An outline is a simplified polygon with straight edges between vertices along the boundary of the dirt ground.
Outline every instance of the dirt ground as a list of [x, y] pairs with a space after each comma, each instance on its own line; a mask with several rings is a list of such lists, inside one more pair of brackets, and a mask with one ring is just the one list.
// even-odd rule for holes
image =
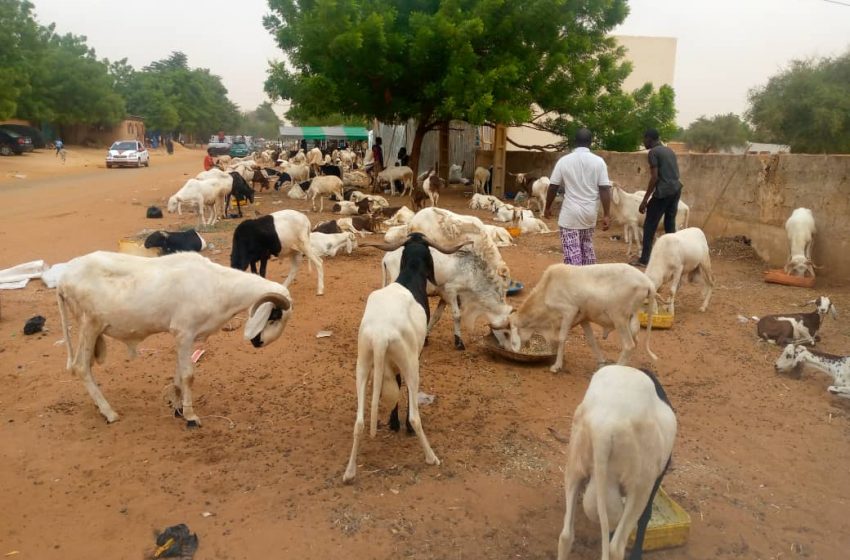
[[[303, 267], [291, 289], [295, 310], [282, 340], [258, 351], [242, 340], [241, 329], [220, 333], [203, 344], [194, 387], [204, 427], [190, 431], [169, 412], [162, 396], [175, 367], [172, 338], [160, 334], [142, 343], [138, 359], [128, 362], [122, 345], [110, 341], [107, 363], [94, 369], [102, 390], [121, 418], [107, 426], [78, 380], [67, 373], [54, 294], [36, 279], [24, 290], [0, 292], [0, 505], [0, 555], [15, 551], [19, 559], [141, 558], [153, 551], [154, 531], [183, 521], [200, 536], [199, 559], [316, 558], [411, 559], [554, 558], [564, 513], [563, 473], [566, 445], [551, 434], [569, 435], [571, 416], [596, 366], [579, 330], [572, 331], [567, 348], [567, 372], [555, 376], [544, 367], [501, 363], [478, 349], [481, 332], [465, 333], [468, 351], [454, 350], [450, 321], [443, 317], [422, 357], [422, 391], [436, 395], [435, 403], [422, 407], [423, 425], [442, 466], [426, 466], [417, 439], [381, 428], [376, 440], [365, 439], [355, 485], [340, 483], [350, 449], [355, 407], [353, 387], [357, 329], [367, 295], [380, 286], [379, 252], [366, 248], [326, 261], [326, 296], [315, 297], [315, 275]], [[718, 285], [708, 312], [699, 314], [699, 289], [683, 287], [674, 329], [651, 334], [660, 375], [678, 415], [679, 432], [665, 488], [690, 514], [693, 523], [687, 546], [648, 555], [659, 560], [721, 558], [784, 559], [842, 559], [850, 546], [850, 403], [827, 394], [827, 377], [809, 369], [798, 379], [776, 375], [772, 365], [780, 350], [756, 341], [754, 324], [740, 324], [736, 317], [792, 310], [821, 293], [829, 294], [842, 312], [850, 306], [850, 287], [823, 277], [816, 291], [761, 283], [762, 265], [741, 246], [716, 244], [713, 262]], [[195, 224], [194, 215], [145, 220], [146, 205], [160, 204], [201, 166], [203, 151], [180, 150], [172, 157], [155, 152], [149, 169], [104, 169], [101, 152], [72, 149], [64, 167], [48, 152], [0, 160], [0, 269], [40, 257], [55, 264], [96, 249], [115, 250], [119, 238], [138, 235], [145, 228], [176, 228]], [[502, 252], [516, 279], [526, 282], [525, 296], [547, 266], [561, 259], [556, 234], [523, 237]], [[599, 531], [579, 512], [574, 558], [598, 558]], [[850, 326], [830, 319], [822, 330], [821, 350], [847, 355], [850, 344]], [[249, 213], [294, 208], [306, 212], [313, 222], [331, 217], [308, 212], [308, 204], [263, 192]], [[233, 220], [207, 234], [211, 259], [227, 264]], [[626, 246], [597, 231], [597, 249], [601, 262], [624, 261]], [[37, 313], [47, 317], [47, 333], [24, 337], [23, 321]], [[440, 198], [449, 209], [464, 210], [466, 198], [459, 191]], [[290, 263], [272, 261], [269, 276], [282, 280]], [[601, 345], [611, 359], [619, 351], [615, 334]], [[650, 366], [649, 357], [638, 349], [632, 365]], [[316, 339], [319, 330], [333, 331], [331, 338]]]

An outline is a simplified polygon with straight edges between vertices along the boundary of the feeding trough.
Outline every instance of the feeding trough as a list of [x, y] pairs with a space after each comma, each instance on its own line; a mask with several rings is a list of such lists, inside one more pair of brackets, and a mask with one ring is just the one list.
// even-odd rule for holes
[[522, 282], [511, 280], [507, 289], [506, 293], [509, 297], [515, 295], [524, 289], [524, 285]]
[[[688, 539], [691, 522], [690, 515], [666, 493], [663, 488], [659, 488], [652, 503], [652, 512], [645, 536], [643, 551], [649, 551], [665, 549], [684, 545]], [[633, 531], [629, 539], [629, 545], [634, 544], [635, 532]]]
[[482, 339], [482, 346], [492, 354], [511, 361], [523, 363], [533, 363], [554, 362], [557, 354], [557, 343], [548, 346], [543, 336], [537, 335], [533, 335], [529, 341], [523, 347], [520, 352], [515, 352], [503, 347], [493, 332], [491, 332]]
[[518, 238], [521, 234], [521, 229], [518, 227], [507, 227], [506, 229], [513, 238]]
[[[668, 329], [672, 328], [674, 320], [674, 314], [669, 312], [666, 306], [658, 305], [656, 311], [653, 315], [652, 324], [652, 329]], [[646, 328], [648, 323], [648, 313], [646, 309], [647, 302], [644, 302], [644, 307], [638, 311], [638, 317], [641, 327]]]
[[803, 277], [790, 275], [779, 269], [764, 271], [764, 281], [767, 283], [773, 283], [790, 286], [809, 288], [813, 288], [815, 284], [815, 276], [809, 276]]
[[133, 239], [120, 239], [118, 245], [118, 252], [137, 256], [156, 257], [160, 255], [159, 248], [145, 248], [143, 242]]

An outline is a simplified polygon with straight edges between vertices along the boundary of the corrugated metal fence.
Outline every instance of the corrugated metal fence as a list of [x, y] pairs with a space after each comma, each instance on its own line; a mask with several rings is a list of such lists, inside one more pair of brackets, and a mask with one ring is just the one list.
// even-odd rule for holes
[[[474, 170], [477, 131], [477, 127], [462, 121], [452, 121], [450, 125], [449, 138], [449, 154], [450, 164], [464, 165], [463, 172], [464, 177], [471, 178]], [[415, 121], [411, 120], [407, 124], [399, 125], [389, 125], [379, 122], [375, 135], [382, 138], [385, 161], [387, 165], [394, 165], [397, 160], [398, 150], [402, 147], [406, 147], [409, 153], [412, 147], [416, 125]], [[427, 133], [423, 140], [417, 174], [431, 168], [437, 159], [439, 150], [439, 132], [435, 130]]]

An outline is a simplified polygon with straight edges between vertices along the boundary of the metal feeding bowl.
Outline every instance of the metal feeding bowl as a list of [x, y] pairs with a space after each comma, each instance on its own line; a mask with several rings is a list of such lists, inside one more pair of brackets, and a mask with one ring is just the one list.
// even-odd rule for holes
[[553, 362], [557, 354], [557, 343], [549, 345], [543, 336], [535, 334], [528, 340], [519, 353], [502, 347], [494, 334], [491, 332], [482, 339], [482, 345], [486, 350], [495, 355], [511, 361], [523, 363], [532, 363]]

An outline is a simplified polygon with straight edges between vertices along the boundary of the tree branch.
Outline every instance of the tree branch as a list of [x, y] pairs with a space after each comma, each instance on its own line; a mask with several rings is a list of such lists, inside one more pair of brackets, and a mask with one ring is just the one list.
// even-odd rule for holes
[[563, 149], [564, 143], [558, 144], [536, 145], [523, 145], [513, 141], [510, 137], [506, 137], [507, 142], [517, 147], [528, 150], [545, 151], [560, 151]]

